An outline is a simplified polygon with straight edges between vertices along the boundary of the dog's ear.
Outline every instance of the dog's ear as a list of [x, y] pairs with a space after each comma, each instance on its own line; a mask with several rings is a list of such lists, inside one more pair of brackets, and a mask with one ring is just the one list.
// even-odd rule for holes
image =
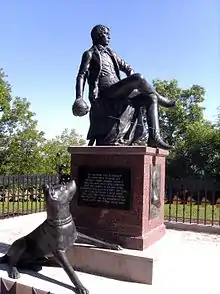
[[76, 191], [76, 184], [75, 180], [72, 180], [66, 184], [68, 190], [74, 195], [75, 195]]
[[45, 183], [44, 185], [43, 183], [42, 189], [43, 187], [43, 191], [48, 191], [50, 187], [49, 184]]

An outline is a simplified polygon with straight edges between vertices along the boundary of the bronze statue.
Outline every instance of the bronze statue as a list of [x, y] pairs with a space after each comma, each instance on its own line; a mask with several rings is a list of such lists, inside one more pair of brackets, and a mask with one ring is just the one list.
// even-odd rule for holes
[[73, 268], [69, 262], [66, 255], [66, 250], [76, 242], [81, 243], [86, 243], [107, 249], [118, 250], [122, 249], [119, 245], [107, 243], [77, 232], [75, 224], [69, 209], [69, 204], [76, 192], [76, 185], [74, 179], [73, 181], [52, 186], [45, 185], [44, 190], [44, 194], [46, 202], [47, 219], [33, 231], [27, 235], [15, 241], [8, 250], [7, 254], [0, 258], [0, 263], [6, 263], [9, 265], [9, 269], [8, 273], [10, 278], [14, 279], [18, 279], [20, 275], [18, 268], [28, 269], [38, 271], [42, 269], [42, 265], [49, 266], [57, 265], [56, 264], [52, 257], [54, 256], [58, 262], [63, 268], [70, 279], [76, 287], [77, 293], [82, 294], [88, 294], [88, 290], [84, 287], [78, 278]]
[[[89, 108], [83, 98], [84, 87], [87, 79], [89, 86], [89, 98], [91, 106], [90, 113], [90, 128], [87, 137], [90, 140], [89, 145], [93, 145], [95, 141], [97, 145], [131, 145], [136, 141], [142, 137], [145, 131], [143, 122], [142, 109], [146, 111], [149, 135], [148, 146], [166, 149], [172, 148], [168, 144], [164, 142], [160, 135], [159, 121], [158, 116], [158, 104], [167, 107], [172, 107], [176, 103], [160, 95], [146, 80], [141, 74], [137, 73], [124, 61], [113, 52], [108, 46], [110, 39], [110, 31], [108, 27], [101, 25], [96, 25], [91, 32], [91, 37], [94, 45], [88, 50], [83, 53], [82, 59], [76, 81], [76, 100], [72, 108], [74, 116], [82, 116], [88, 113]], [[120, 80], [120, 71], [124, 72], [128, 77]]]

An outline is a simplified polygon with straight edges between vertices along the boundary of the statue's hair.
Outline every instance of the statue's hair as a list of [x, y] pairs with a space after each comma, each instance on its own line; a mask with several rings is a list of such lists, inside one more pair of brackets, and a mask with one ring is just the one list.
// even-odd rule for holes
[[106, 26], [104, 25], [99, 25], [101, 24], [97, 25], [94, 27], [93, 28], [91, 31], [91, 36], [93, 43], [93, 44], [97, 44], [99, 42], [100, 36], [106, 29], [109, 31], [111, 30]]

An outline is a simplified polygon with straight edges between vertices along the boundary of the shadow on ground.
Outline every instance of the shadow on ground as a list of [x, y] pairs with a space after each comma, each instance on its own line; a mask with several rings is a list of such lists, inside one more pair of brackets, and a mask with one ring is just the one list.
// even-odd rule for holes
[[[20, 271], [21, 273], [28, 274], [28, 275], [36, 278], [41, 279], [48, 282], [56, 284], [59, 286], [64, 287], [72, 291], [76, 292], [76, 290], [74, 287], [56, 280], [52, 278], [46, 276], [38, 272], [29, 271], [21, 270]], [[0, 242], [0, 253], [1, 253], [5, 254], [7, 251], [10, 245], [11, 244], [8, 244]], [[8, 267], [7, 264], [0, 264], [0, 270], [4, 271], [8, 271]]]

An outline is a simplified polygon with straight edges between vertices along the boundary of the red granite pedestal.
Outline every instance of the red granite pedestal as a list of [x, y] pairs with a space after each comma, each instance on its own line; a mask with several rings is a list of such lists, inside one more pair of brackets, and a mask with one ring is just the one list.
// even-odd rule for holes
[[[75, 179], [78, 186], [78, 191], [76, 196], [71, 204], [71, 211], [76, 223], [78, 230], [84, 233], [94, 237], [119, 244], [121, 244], [124, 248], [142, 250], [151, 245], [163, 237], [165, 233], [164, 216], [165, 169], [165, 162], [168, 152], [164, 150], [139, 146], [134, 146], [130, 147], [69, 147], [68, 150], [71, 155], [71, 176]], [[91, 168], [126, 168], [130, 170], [131, 180], [130, 186], [131, 192], [130, 197], [132, 198], [130, 207], [125, 210], [121, 209], [104, 207], [92, 207], [83, 205], [78, 203], [79, 191], [79, 168], [84, 166]], [[161, 205], [158, 215], [150, 216], [151, 203], [150, 205], [151, 176], [152, 166], [159, 166], [160, 172], [160, 178], [157, 184], [159, 183], [159, 194]]]

